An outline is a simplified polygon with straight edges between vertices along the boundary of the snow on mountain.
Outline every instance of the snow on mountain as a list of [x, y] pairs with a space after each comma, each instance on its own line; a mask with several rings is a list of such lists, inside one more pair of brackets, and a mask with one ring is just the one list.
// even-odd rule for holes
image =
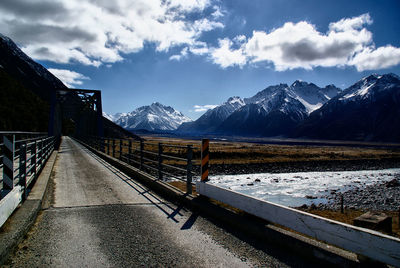
[[325, 104], [319, 109], [310, 114], [310, 116], [299, 125], [293, 135], [293, 137], [321, 138], [326, 139], [349, 140], [380, 141], [389, 141], [400, 142], [400, 78], [394, 74], [387, 74], [381, 75], [373, 74], [362, 79], [348, 88]]
[[109, 120], [114, 122], [118, 120], [120, 118], [124, 116], [126, 116], [129, 114], [127, 113], [118, 113], [111, 115], [113, 114], [108, 114], [104, 112], [103, 113], [103, 117], [107, 118]]
[[[184, 124], [178, 129], [179, 132], [188, 133], [214, 133], [229, 134], [234, 133], [238, 134], [245, 133], [274, 133], [278, 135], [282, 132], [287, 131], [300, 121], [307, 117], [310, 113], [318, 109], [325, 103], [342, 91], [333, 85], [330, 85], [324, 88], [320, 88], [314, 84], [297, 80], [292, 85], [282, 84], [270, 86], [249, 98], [231, 97], [223, 104], [213, 109], [209, 110], [197, 120], [193, 122]], [[280, 129], [278, 131], [270, 130], [272, 128]], [[279, 126], [279, 122], [285, 125], [284, 127]], [[269, 128], [268, 132], [265, 128]]]
[[[260, 105], [268, 112], [275, 110], [279, 110], [285, 113], [287, 113], [295, 111], [303, 113], [308, 115], [315, 110], [320, 108], [325, 103], [340, 92], [340, 89], [332, 85], [328, 86], [324, 88], [320, 88], [314, 84], [296, 80], [292, 85], [282, 84], [269, 87], [258, 93], [253, 97], [245, 99], [246, 105], [251, 103]], [[303, 105], [299, 105], [300, 102]]]
[[230, 98], [222, 104], [214, 108], [209, 110], [199, 118], [196, 121], [182, 124], [178, 129], [178, 132], [185, 133], [211, 133], [215, 131], [215, 129], [219, 127], [219, 125], [235, 111], [241, 107], [243, 107], [245, 104], [244, 100], [239, 97], [235, 96]]
[[111, 117], [113, 121], [124, 128], [129, 129], [143, 129], [151, 131], [157, 130], [168, 131], [175, 130], [183, 123], [192, 121], [191, 119], [185, 116], [180, 112], [169, 106], [165, 106], [157, 102], [148, 106], [144, 106], [140, 107], [133, 111], [129, 113], [118, 113], [112, 116]]
[[218, 119], [223, 120], [225, 119], [233, 112], [239, 108], [245, 105], [245, 104], [244, 100], [237, 96], [236, 96], [229, 98], [226, 102], [221, 105], [216, 107], [216, 108], [209, 110], [204, 114], [204, 116], [213, 117], [220, 118]]
[[393, 88], [393, 87], [398, 86], [398, 82], [400, 79], [397, 75], [393, 74], [377, 75], [379, 74], [373, 74], [363, 78], [358, 82], [344, 91], [339, 97], [339, 101], [358, 101], [362, 99], [366, 99], [371, 98], [380, 92], [386, 91]]

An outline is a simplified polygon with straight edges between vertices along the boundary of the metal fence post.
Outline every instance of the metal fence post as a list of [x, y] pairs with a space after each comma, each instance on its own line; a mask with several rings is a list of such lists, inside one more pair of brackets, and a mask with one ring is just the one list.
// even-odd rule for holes
[[140, 169], [143, 170], [143, 163], [144, 165], [143, 161], [144, 163], [143, 159], [144, 161], [143, 157], [144, 157], [143, 155], [144, 151], [143, 153], [144, 149], [144, 144], [142, 140], [140, 142]]
[[119, 159], [122, 160], [122, 151], [123, 149], [122, 144], [123, 140], [121, 139], [120, 138], [119, 149]]
[[110, 139], [107, 138], [107, 155], [110, 155]]
[[163, 177], [162, 168], [162, 156], [163, 150], [162, 145], [160, 142], [158, 145], [158, 176], [161, 181]]
[[112, 139], [112, 157], [115, 157], [115, 139]]
[[38, 160], [39, 170], [41, 169], [43, 158], [42, 160], [43, 156], [42, 158], [43, 154], [43, 140], [41, 139], [40, 138], [39, 143], [38, 156]]
[[18, 184], [22, 186], [24, 189], [23, 200], [26, 200], [27, 194], [28, 196], [26, 177], [26, 144], [21, 144], [19, 154], [19, 180]]
[[191, 145], [187, 145], [187, 174], [186, 189], [187, 187], [186, 193], [188, 194], [192, 194], [192, 164], [193, 152], [192, 147]]
[[15, 142], [15, 137], [16, 136], [12, 135], [10, 140], [7, 136], [3, 136], [4, 149], [3, 162], [3, 193], [1, 197], [2, 198], [6, 195], [13, 189], [14, 185], [14, 164]]
[[33, 144], [31, 146], [31, 157], [32, 155], [31, 162], [31, 166], [33, 166], [32, 171], [30, 171], [34, 174], [34, 178], [36, 177], [37, 173], [36, 174], [37, 157], [37, 146], [36, 139]]
[[132, 147], [132, 141], [133, 140], [129, 139], [128, 148], [128, 164], [132, 163], [131, 162]]

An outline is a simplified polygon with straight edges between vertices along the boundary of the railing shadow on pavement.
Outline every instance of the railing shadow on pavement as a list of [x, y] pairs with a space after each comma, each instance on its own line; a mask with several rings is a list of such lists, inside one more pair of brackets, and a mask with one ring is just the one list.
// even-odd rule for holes
[[[182, 209], [186, 211], [186, 210], [183, 206], [179, 206], [176, 208], [173, 207], [166, 202], [162, 200], [151, 192], [151, 190], [145, 187], [138, 183], [131, 177], [122, 172], [83, 146], [82, 145], [82, 150], [84, 151], [92, 157], [102, 165], [127, 184], [139, 194], [141, 195], [150, 202], [161, 211], [170, 219], [179, 224], [179, 220], [175, 219], [175, 216], [178, 215], [182, 216], [184, 215], [180, 212]], [[170, 213], [160, 205], [162, 205], [173, 211]], [[155, 199], [158, 202], [154, 202]]]

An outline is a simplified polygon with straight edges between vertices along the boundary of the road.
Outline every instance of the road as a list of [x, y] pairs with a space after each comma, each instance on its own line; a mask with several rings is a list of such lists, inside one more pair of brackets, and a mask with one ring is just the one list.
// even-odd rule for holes
[[68, 137], [63, 137], [51, 180], [52, 194], [38, 217], [34, 226], [16, 252], [9, 259], [6, 266], [19, 267], [141, 267], [252, 267], [256, 266], [273, 267], [310, 266], [302, 261], [281, 252], [272, 245], [254, 246], [250, 239], [246, 242], [231, 233], [184, 208], [165, 201], [131, 178], [108, 164]]

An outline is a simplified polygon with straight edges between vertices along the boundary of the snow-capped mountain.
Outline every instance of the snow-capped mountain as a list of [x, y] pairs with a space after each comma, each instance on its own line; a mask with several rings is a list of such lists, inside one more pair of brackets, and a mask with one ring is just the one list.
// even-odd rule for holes
[[107, 118], [109, 120], [114, 122], [118, 120], [120, 118], [124, 116], [126, 116], [129, 114], [127, 113], [118, 113], [111, 115], [113, 114], [108, 114], [104, 112], [103, 113], [103, 117]]
[[363, 78], [359, 81], [345, 90], [340, 94], [333, 98], [319, 109], [315, 111], [303, 122], [298, 126], [293, 136], [298, 137], [320, 138], [329, 139], [352, 140], [396, 141], [400, 143], [400, 79], [397, 75], [393, 74], [378, 75], [374, 74]]
[[213, 109], [209, 110], [198, 119], [195, 121], [182, 124], [178, 129], [178, 132], [185, 133], [213, 133], [225, 119], [229, 117], [232, 113], [241, 107], [245, 105], [244, 100], [239, 97], [235, 96], [230, 98], [224, 103], [220, 105]]
[[292, 111], [297, 111], [305, 114], [309, 114], [320, 107], [325, 103], [342, 91], [333, 85], [330, 85], [324, 88], [320, 88], [314, 84], [296, 80], [292, 85], [282, 84], [268, 87], [250, 98], [245, 99], [246, 104], [257, 104], [262, 106], [267, 113], [277, 109], [285, 113], [288, 113]]
[[211, 110], [207, 111], [204, 115], [194, 122], [187, 124], [183, 124], [177, 132], [198, 134], [203, 133], [228, 134], [245, 135], [281, 135], [286, 133], [315, 110], [319, 108], [325, 103], [342, 91], [331, 84], [324, 88], [320, 88], [314, 84], [297, 80], [292, 85], [282, 84], [270, 86], [254, 95], [253, 97], [242, 99], [238, 97], [233, 97], [223, 104]]
[[185, 116], [180, 112], [169, 106], [165, 106], [157, 102], [148, 106], [144, 106], [140, 107], [133, 111], [129, 113], [119, 113], [109, 117], [112, 118], [114, 122], [126, 129], [143, 129], [151, 131], [170, 131], [175, 130], [183, 123], [192, 121], [191, 119]]

